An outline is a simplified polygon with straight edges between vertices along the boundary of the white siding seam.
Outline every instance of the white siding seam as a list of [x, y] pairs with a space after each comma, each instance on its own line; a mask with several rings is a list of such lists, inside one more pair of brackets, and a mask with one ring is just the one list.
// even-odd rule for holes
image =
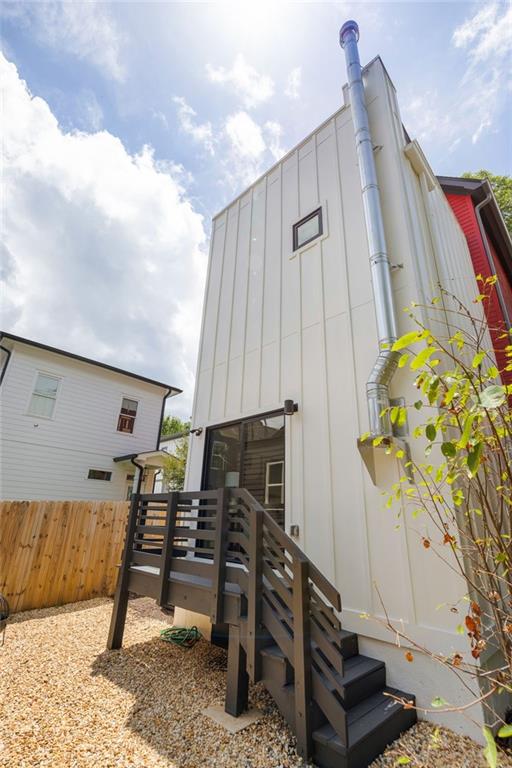
[[[249, 290], [251, 270], [252, 233], [253, 229], [253, 214], [254, 210], [253, 189], [251, 189], [250, 201], [251, 209], [250, 214], [248, 251], [247, 262], [247, 271], [246, 292], [244, 322], [244, 338], [242, 351], [241, 372], [240, 389], [239, 412], [241, 415], [243, 412], [243, 407], [245, 387], [245, 365], [247, 353], [247, 338], [249, 295]], [[226, 387], [229, 385], [226, 380]]]
[[211, 229], [209, 249], [208, 250], [208, 260], [207, 271], [203, 294], [202, 315], [200, 333], [200, 340], [196, 365], [196, 370], [193, 401], [192, 408], [192, 426], [195, 427], [196, 412], [197, 408], [199, 375], [200, 375], [204, 343], [204, 331], [206, 319], [207, 307], [207, 302], [210, 284], [210, 278], [213, 259], [213, 252], [214, 240], [217, 228], [212, 225]]
[[[284, 402], [285, 397], [283, 393], [282, 380], [282, 321], [283, 305], [282, 296], [283, 274], [283, 257], [284, 245], [283, 240], [284, 236], [283, 217], [283, 167], [281, 163], [279, 184], [280, 186], [280, 235], [281, 247], [279, 255], [280, 270], [279, 271], [279, 291], [277, 295], [279, 296], [279, 324], [277, 336], [278, 350], [278, 394], [280, 402]], [[290, 474], [290, 489], [292, 479]]]
[[237, 215], [237, 223], [234, 254], [235, 254], [234, 262], [233, 279], [230, 306], [230, 314], [229, 329], [227, 345], [226, 374], [224, 388], [223, 420], [226, 418], [227, 398], [230, 365], [231, 359], [231, 344], [233, 320], [233, 314], [235, 290], [238, 267], [238, 249], [239, 239], [240, 217], [240, 206], [239, 204]]
[[[282, 378], [282, 321], [283, 303], [282, 296], [283, 274], [284, 229], [283, 224], [283, 166], [281, 162], [280, 168], [279, 179], [280, 186], [279, 193], [280, 238], [279, 265], [279, 289], [277, 294], [279, 297], [279, 307], [277, 337], [278, 353], [278, 397], [280, 402], [284, 402]], [[293, 520], [291, 505], [293, 482], [292, 438], [293, 420], [285, 417], [285, 503], [284, 507], [285, 521], [285, 529], [289, 530]]]
[[[42, 443], [38, 443], [10, 438], [4, 438], [2, 442], [5, 445], [12, 443], [20, 445], [26, 445], [33, 446], [37, 448], [48, 448], [54, 450], [64, 451], [71, 454], [84, 455], [103, 456], [108, 457], [112, 462], [114, 457], [112, 457], [110, 453], [106, 453], [95, 451], [90, 451], [82, 449], [74, 449], [68, 446], [61, 446], [54, 444]], [[129, 452], [132, 453], [137, 453], [142, 451], [134, 451]]]
[[265, 194], [264, 206], [263, 253], [261, 279], [261, 302], [260, 325], [259, 363], [258, 399], [259, 408], [263, 407], [261, 402], [262, 380], [263, 348], [264, 307], [265, 305], [265, 284], [266, 266], [267, 244], [267, 212], [268, 190], [268, 174], [265, 178], [264, 196]]
[[[303, 312], [302, 264], [303, 256], [300, 252], [297, 257], [299, 260], [298, 279], [299, 277], [299, 326], [298, 330], [299, 342], [300, 394], [301, 402], [300, 407], [303, 408], [304, 396], [303, 351], [303, 335], [302, 324]], [[301, 501], [301, 522], [302, 540], [306, 542], [306, 515], [305, 508], [306, 482], [305, 471], [301, 472], [301, 486], [302, 490]], [[297, 217], [300, 218], [301, 212], [300, 173], [300, 159], [297, 149], [296, 154], [297, 184]], [[301, 453], [301, 466], [304, 467], [305, 460], [304, 437], [304, 422], [302, 418]]]
[[[418, 260], [417, 244], [412, 225], [412, 217], [410, 207], [410, 200], [407, 194], [407, 183], [405, 177], [403, 162], [403, 147], [397, 129], [398, 128], [389, 89], [389, 82], [387, 77], [385, 81], [386, 109], [387, 118], [395, 144], [392, 149], [393, 163], [400, 181], [400, 187], [402, 198], [400, 208], [403, 212], [407, 228], [407, 235], [413, 263]], [[413, 588], [414, 580], [411, 565], [411, 556], [408, 544], [408, 530], [406, 509], [402, 498], [400, 505], [403, 524], [400, 528], [400, 535], [403, 557], [408, 578], [405, 578], [410, 614], [409, 620], [417, 624], [417, 611]], [[400, 463], [396, 459], [397, 482], [401, 475]]]
[[215, 332], [213, 340], [212, 376], [208, 404], [208, 417], [211, 418], [211, 412], [213, 391], [216, 363], [217, 352], [216, 354], [218, 332], [222, 290], [224, 267], [226, 245], [229, 221], [229, 209], [226, 214], [226, 218], [224, 236], [222, 250], [222, 261], [220, 274], [218, 295], [216, 304], [215, 325]]
[[[326, 392], [325, 403], [325, 410], [327, 437], [328, 442], [327, 451], [327, 461], [329, 477], [329, 485], [328, 494], [330, 514], [331, 544], [331, 553], [332, 561], [330, 569], [336, 584], [336, 556], [334, 512], [333, 465], [332, 458], [332, 428], [330, 412], [329, 387], [328, 364], [326, 331], [325, 292], [324, 257], [323, 242], [321, 239], [319, 245], [320, 267], [321, 291], [321, 304], [322, 312], [321, 325], [322, 335], [324, 372]], [[318, 161], [318, 151], [317, 143], [319, 134], [315, 134], [314, 150], [317, 188], [317, 201], [319, 205], [321, 199], [325, 199], [324, 195], [320, 196], [320, 183]]]
[[[353, 314], [351, 300], [349, 265], [347, 253], [347, 241], [345, 208], [343, 198], [343, 189], [341, 169], [341, 156], [339, 146], [339, 132], [335, 129], [335, 140], [338, 184], [340, 199], [340, 224], [342, 232], [342, 239], [344, 250], [344, 264], [347, 306], [347, 319], [349, 330], [349, 343], [352, 355], [352, 365], [347, 365], [347, 370], [351, 371], [354, 394], [355, 398], [354, 409], [356, 431], [361, 434], [363, 430], [361, 429], [362, 417], [359, 405], [359, 399], [357, 395], [357, 367], [354, 344]], [[366, 593], [371, 612], [373, 612], [373, 600], [371, 559], [369, 549], [368, 524], [368, 514], [364, 491], [366, 476], [362, 460], [359, 461], [360, 483], [359, 500], [362, 511], [362, 524], [365, 543], [366, 558], [364, 571], [366, 578]]]
[[[394, 158], [401, 184], [402, 193], [405, 197], [403, 208], [406, 218], [409, 242], [413, 257], [413, 265], [418, 264], [418, 260], [422, 258], [422, 254], [418, 253], [416, 234], [421, 231], [418, 220], [414, 228], [412, 220], [411, 201], [408, 193], [410, 180], [406, 178], [405, 157], [403, 153], [403, 144], [398, 133], [398, 122], [400, 115], [396, 116], [391, 99], [388, 82], [386, 82], [386, 97], [388, 108], [388, 119], [392, 124], [392, 134], [395, 141]], [[414, 591], [414, 575], [411, 560], [411, 553], [409, 545], [409, 528], [407, 520], [406, 506], [402, 498], [400, 507], [403, 525], [401, 529], [402, 549], [407, 571], [407, 592], [409, 600], [410, 622], [418, 625], [418, 613]], [[419, 274], [415, 284], [422, 288]], [[399, 478], [401, 474], [400, 466], [397, 461], [397, 473]], [[411, 165], [409, 164], [409, 174], [414, 173]]]

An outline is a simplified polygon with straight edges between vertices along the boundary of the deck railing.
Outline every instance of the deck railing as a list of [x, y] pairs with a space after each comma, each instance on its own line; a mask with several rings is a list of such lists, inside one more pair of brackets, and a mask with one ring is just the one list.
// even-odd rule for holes
[[[295, 694], [295, 728], [299, 751], [306, 757], [311, 754], [311, 718], [313, 702], [318, 706], [344, 743], [347, 744], [347, 724], [339, 678], [344, 674], [340, 635], [341, 626], [337, 613], [342, 609], [339, 593], [296, 544], [254, 498], [244, 489], [220, 489], [215, 491], [190, 491], [134, 496], [131, 505], [124, 556], [116, 600], [115, 615], [125, 614], [130, 568], [144, 567], [154, 569], [159, 579], [158, 601], [161, 606], [168, 603], [169, 589], [174, 580], [186, 581], [187, 577], [200, 577], [210, 592], [210, 621], [214, 624], [224, 622], [224, 600], [229, 586], [235, 585], [241, 597], [241, 613], [236, 635], [245, 650], [248, 676], [255, 682], [261, 679], [261, 646], [265, 630], [270, 634], [294, 670]], [[108, 647], [120, 647], [124, 619], [117, 625], [113, 618]], [[230, 697], [236, 702], [241, 699], [236, 693]]]

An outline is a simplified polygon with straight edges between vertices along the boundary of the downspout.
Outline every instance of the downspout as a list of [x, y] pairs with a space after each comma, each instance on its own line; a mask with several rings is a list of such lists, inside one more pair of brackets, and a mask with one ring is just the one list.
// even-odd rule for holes
[[[495, 262], [490, 248], [487, 236], [480, 213], [480, 210], [488, 204], [493, 199], [493, 195], [489, 192], [484, 200], [475, 206], [475, 212], [484, 248], [492, 274], [497, 275]], [[507, 333], [510, 334], [512, 326], [508, 309], [499, 280], [498, 279], [495, 285], [499, 303], [506, 326]]]
[[173, 390], [173, 388], [169, 388], [163, 398], [161, 411], [157, 439], [156, 450], [158, 450], [160, 446], [162, 429], [163, 422], [164, 418], [166, 401], [169, 396]]
[[130, 461], [136, 468], [136, 484], [134, 482], [135, 490], [131, 492], [140, 495], [143, 476], [144, 467], [136, 461], [133, 456]]
[[365, 99], [365, 95], [358, 49], [359, 30], [356, 22], [349, 20], [340, 29], [340, 44], [345, 53], [355, 138], [368, 243], [372, 283], [378, 335], [379, 353], [366, 385], [370, 433], [372, 437], [391, 437], [393, 433], [388, 412], [381, 413], [390, 406], [389, 386], [398, 364], [399, 353], [390, 350], [397, 337], [397, 327], [391, 280], [391, 267], [387, 250], [377, 176]]

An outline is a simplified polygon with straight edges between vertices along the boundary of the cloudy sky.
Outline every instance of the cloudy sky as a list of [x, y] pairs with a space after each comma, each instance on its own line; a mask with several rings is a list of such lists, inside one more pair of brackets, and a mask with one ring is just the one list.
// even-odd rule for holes
[[171, 403], [174, 412], [187, 418], [190, 413], [211, 216], [338, 107], [346, 70], [337, 39], [339, 26], [353, 16], [361, 26], [360, 52], [364, 63], [380, 53], [397, 88], [403, 119], [410, 135], [419, 139], [436, 173], [451, 175], [484, 167], [498, 173], [512, 173], [510, 67], [512, 59], [512, 5], [493, 2], [269, 3], [240, 1], [235, 4], [125, 2], [3, 3], [1, 74], [3, 93], [3, 163], [2, 325], [3, 329], [164, 380], [186, 391]]

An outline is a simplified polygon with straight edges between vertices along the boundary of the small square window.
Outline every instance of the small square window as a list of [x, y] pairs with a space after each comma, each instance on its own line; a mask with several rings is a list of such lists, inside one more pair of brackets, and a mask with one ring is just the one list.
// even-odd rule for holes
[[110, 471], [101, 470], [93, 469], [89, 469], [88, 475], [88, 479], [107, 481], [111, 481], [112, 472]]
[[293, 225], [293, 250], [295, 251], [323, 234], [322, 208], [319, 208]]

